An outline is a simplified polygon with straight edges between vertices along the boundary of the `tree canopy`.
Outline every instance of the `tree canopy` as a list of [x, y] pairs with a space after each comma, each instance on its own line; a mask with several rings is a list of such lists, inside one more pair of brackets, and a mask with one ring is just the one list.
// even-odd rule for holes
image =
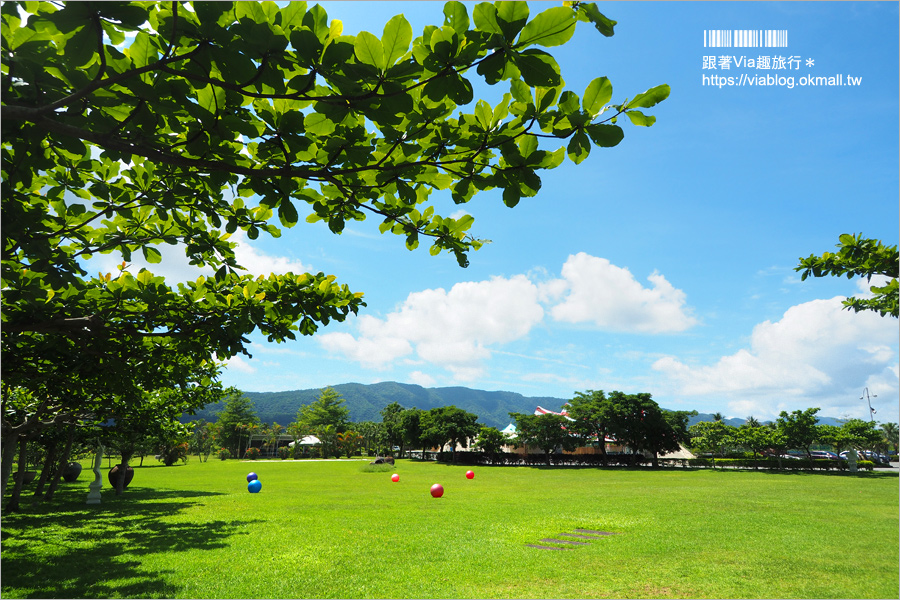
[[610, 425], [612, 407], [603, 390], [589, 390], [585, 392], [575, 392], [573, 399], [567, 402], [567, 411], [570, 417], [575, 420], [571, 428], [588, 439], [596, 437], [605, 464], [607, 463], [606, 438]]
[[898, 272], [900, 265], [897, 246], [887, 246], [878, 240], [863, 238], [862, 234], [841, 234], [837, 246], [838, 252], [825, 252], [821, 256], [811, 255], [801, 261], [795, 270], [802, 273], [801, 280], [806, 280], [808, 276], [821, 277], [831, 275], [852, 277], [856, 276], [865, 277], [870, 283], [873, 276], [881, 276], [889, 278], [885, 285], [870, 285], [871, 298], [848, 297], [843, 303], [846, 308], [853, 311], [870, 310], [897, 318], [900, 311], [900, 302], [898, 298]]
[[229, 388], [224, 398], [224, 409], [217, 416], [218, 440], [222, 447], [227, 448], [233, 457], [241, 458], [241, 445], [244, 435], [248, 435], [248, 427], [260, 424], [260, 421], [256, 414], [253, 402], [238, 390], [234, 388]]
[[609, 431], [618, 442], [629, 447], [635, 455], [644, 450], [652, 454], [655, 463], [659, 453], [679, 450], [679, 439], [687, 434], [674, 430], [673, 423], [683, 428], [686, 424], [686, 416], [682, 415], [670, 421], [665, 418], [661, 409], [649, 393], [626, 394], [618, 391], [609, 393]]
[[817, 427], [818, 419], [815, 415], [821, 409], [817, 408], [809, 408], [805, 410], [781, 411], [775, 423], [776, 429], [781, 433], [787, 446], [804, 450], [810, 458], [811, 447], [818, 438], [818, 431]]
[[299, 427], [317, 434], [328, 426], [333, 427], [335, 433], [343, 433], [349, 422], [349, 409], [346, 408], [344, 400], [339, 392], [329, 387], [322, 390], [315, 402], [301, 407], [298, 411], [296, 421]]
[[514, 419], [516, 424], [516, 444], [522, 446], [535, 446], [540, 448], [544, 451], [547, 465], [551, 464], [551, 453], [558, 447], [563, 450], [572, 451], [578, 447], [580, 439], [572, 434], [568, 429], [572, 423], [562, 415], [552, 414], [537, 415], [511, 412], [510, 417]]
[[[507, 207], [540, 192], [542, 171], [585, 160], [593, 147], [611, 147], [623, 140], [622, 117], [641, 127], [656, 120], [644, 112], [669, 96], [669, 86], [659, 85], [614, 104], [612, 82], [596, 76], [584, 90], [567, 90], [558, 62], [546, 49], [567, 43], [580, 22], [610, 37], [616, 25], [591, 3], [574, 2], [532, 14], [526, 2], [479, 3], [470, 11], [459, 1], [445, 4], [441, 25], [428, 25], [417, 38], [403, 14], [388, 20], [379, 36], [369, 32], [350, 35], [317, 4], [260, 2], [4, 2], [0, 7], [0, 152], [2, 244], [0, 316], [2, 320], [4, 469], [10, 464], [17, 437], [36, 427], [102, 416], [111, 398], [140, 400], [148, 390], [211, 384], [218, 362], [248, 351], [250, 333], [259, 332], [271, 342], [288, 341], [356, 313], [364, 306], [363, 295], [324, 273], [249, 274], [235, 258], [236, 234], [281, 236], [281, 228], [320, 221], [339, 234], [348, 222], [375, 218], [379, 232], [400, 235], [411, 250], [427, 239], [432, 254], [451, 252], [462, 267], [485, 241], [471, 234], [472, 216], [446, 217], [435, 212], [435, 198], [448, 196], [463, 205], [484, 190], [499, 189]], [[159, 264], [170, 245], [204, 273], [194, 280], [174, 282], [134, 263]], [[34, 411], [20, 411], [5, 399], [17, 388], [34, 392]], [[497, 101], [475, 98], [473, 79], [497, 88]], [[119, 267], [92, 273], [92, 256], [110, 255]]]
[[[604, 77], [595, 78], [581, 96], [566, 88], [556, 60], [544, 49], [568, 42], [578, 22], [587, 22], [609, 37], [615, 24], [587, 2], [554, 7], [532, 16], [524, 1], [477, 5], [470, 14], [460, 2], [445, 4], [443, 25], [427, 27], [417, 39], [402, 14], [389, 20], [380, 37], [366, 31], [351, 37], [319, 7], [295, 1], [282, 8], [272, 2], [3, 3], [2, 115], [3, 321], [4, 378], [14, 385], [76, 373], [83, 385], [110, 386], [116, 381], [98, 381], [99, 373], [139, 362], [149, 365], [175, 354], [201, 360], [224, 359], [246, 351], [247, 335], [259, 329], [271, 341], [288, 340], [360, 310], [363, 297], [324, 273], [249, 275], [236, 263], [231, 235], [242, 229], [250, 240], [305, 221], [323, 221], [337, 234], [350, 222], [376, 216], [380, 231], [403, 235], [410, 250], [428, 238], [432, 253], [451, 251], [463, 267], [482, 241], [468, 234], [473, 219], [438, 216], [429, 199], [434, 190], [448, 190], [456, 203], [466, 203], [479, 192], [499, 187], [509, 207], [540, 190], [539, 171], [558, 167], [566, 156], [580, 163], [595, 146], [615, 146], [624, 136], [616, 118], [624, 114], [636, 125], [652, 125], [654, 118], [641, 112], [667, 97], [668, 86], [657, 86], [623, 104], [611, 104], [612, 84]], [[150, 264], [161, 262], [161, 244], [180, 246], [192, 265], [211, 268], [210, 274], [178, 285], [130, 264], [136, 254]], [[116, 273], [88, 274], [85, 259], [112, 252], [124, 259]], [[508, 90], [496, 105], [474, 98], [472, 76]]]
[[422, 430], [422, 437], [438, 449], [442, 449], [445, 445], [449, 445], [451, 453], [455, 459], [456, 445], [466, 448], [470, 439], [474, 439], [480, 430], [480, 426], [477, 422], [478, 416], [452, 405], [441, 407], [435, 407], [423, 413], [419, 423]]

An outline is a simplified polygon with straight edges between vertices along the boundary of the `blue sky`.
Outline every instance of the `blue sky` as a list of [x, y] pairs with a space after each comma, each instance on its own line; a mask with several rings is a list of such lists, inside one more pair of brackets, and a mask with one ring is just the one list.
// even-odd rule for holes
[[[588, 160], [544, 174], [542, 192], [511, 210], [503, 206], [498, 191], [483, 193], [461, 208], [438, 195], [437, 208], [451, 214], [463, 210], [476, 217], [472, 233], [493, 242], [470, 256], [472, 266], [461, 270], [450, 255], [431, 257], [425, 247], [409, 253], [398, 236], [379, 234], [376, 220], [353, 224], [337, 237], [320, 224], [300, 224], [281, 238], [242, 243], [239, 256], [251, 271], [308, 270], [331, 273], [364, 295], [368, 305], [358, 318], [325, 327], [314, 337], [278, 345], [253, 337], [252, 356], [230, 360], [222, 381], [248, 391], [274, 391], [322, 387], [347, 382], [397, 381], [435, 387], [456, 385], [563, 398], [590, 389], [650, 392], [662, 407], [772, 419], [779, 411], [819, 407], [823, 416], [868, 418], [868, 406], [860, 397], [867, 387], [879, 421], [898, 421], [898, 320], [843, 311], [840, 297], [862, 293], [858, 281], [833, 278], [801, 281], [793, 269], [801, 256], [832, 250], [840, 234], [860, 232], [894, 245], [898, 240], [898, 3], [616, 2], [598, 4], [602, 12], [618, 22], [615, 37], [605, 38], [584, 24], [568, 45], [552, 49], [569, 88], [580, 94], [593, 78], [606, 75], [613, 83], [615, 103], [664, 82], [671, 86], [671, 97], [650, 111], [659, 121], [650, 129], [625, 125], [625, 140], [615, 149], [593, 149]], [[424, 25], [442, 23], [441, 2], [342, 2], [324, 4], [331, 19], [341, 19], [346, 34], [367, 30], [380, 37], [384, 22], [402, 11], [418, 36]], [[788, 30], [787, 48], [704, 48], [704, 30]], [[703, 76], [737, 77], [794, 76], [795, 86], [704, 86]], [[721, 68], [721, 57], [796, 57], [795, 69]], [[839, 75], [862, 78], [859, 86], [800, 86], [801, 78]], [[479, 87], [475, 91], [492, 100], [507, 90]], [[532, 15], [556, 3], [531, 3]], [[703, 69], [705, 56], [718, 68]]]

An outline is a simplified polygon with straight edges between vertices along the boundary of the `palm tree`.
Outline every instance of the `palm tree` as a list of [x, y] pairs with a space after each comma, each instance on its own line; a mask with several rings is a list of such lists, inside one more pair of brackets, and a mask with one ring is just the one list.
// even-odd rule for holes
[[880, 425], [885, 442], [892, 451], [896, 452], [898, 449], [898, 443], [900, 443], [900, 431], [897, 423], [884, 423]]
[[712, 417], [714, 421], [723, 421], [723, 416], [721, 413], [717, 412], [715, 413], [713, 413]]
[[315, 430], [315, 434], [319, 439], [321, 443], [321, 450], [322, 458], [328, 458], [332, 453], [336, 453], [339, 458], [339, 451], [337, 447], [337, 439], [338, 433], [335, 426], [331, 424], [321, 426]]
[[749, 427], [753, 428], [760, 427], [761, 423], [754, 417], [753, 416], [749, 416], [746, 421], [746, 425]]

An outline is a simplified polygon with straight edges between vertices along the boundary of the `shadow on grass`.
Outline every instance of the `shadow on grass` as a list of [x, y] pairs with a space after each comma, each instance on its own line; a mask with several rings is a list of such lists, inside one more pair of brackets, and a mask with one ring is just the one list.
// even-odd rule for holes
[[53, 504], [38, 504], [26, 508], [20, 513], [3, 514], [2, 527], [2, 597], [7, 598], [21, 597], [42, 598], [176, 597], [179, 589], [168, 576], [176, 570], [149, 571], [142, 564], [140, 556], [156, 554], [169, 554], [173, 563], [179, 560], [178, 552], [216, 549], [231, 545], [230, 537], [247, 534], [247, 526], [256, 520], [215, 520], [201, 523], [175, 522], [166, 519], [198, 504], [198, 498], [219, 495], [215, 493], [191, 491], [161, 491], [144, 488], [129, 488], [121, 497], [105, 496], [99, 505], [86, 505], [84, 487], [59, 492]]

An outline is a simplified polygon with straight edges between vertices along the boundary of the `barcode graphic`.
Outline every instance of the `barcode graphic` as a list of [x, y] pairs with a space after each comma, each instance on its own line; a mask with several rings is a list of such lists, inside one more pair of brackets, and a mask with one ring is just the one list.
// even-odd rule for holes
[[721, 47], [725, 48], [736, 47], [755, 47], [786, 48], [788, 44], [788, 30], [704, 30], [704, 47]]

